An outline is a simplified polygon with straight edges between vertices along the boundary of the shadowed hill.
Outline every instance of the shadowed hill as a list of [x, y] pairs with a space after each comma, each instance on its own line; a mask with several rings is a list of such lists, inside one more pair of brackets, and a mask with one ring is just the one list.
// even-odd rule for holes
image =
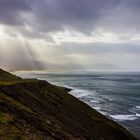
[[21, 80], [21, 78], [7, 72], [1, 69], [0, 70], [0, 81], [10, 81]]
[[[7, 81], [9, 79], [5, 76], [7, 82], [1, 82], [0, 83], [0, 139], [5, 140], [11, 139], [32, 140], [46, 140], [44, 139], [51, 140], [57, 139], [64, 140], [86, 140], [84, 139], [91, 140], [136, 140], [136, 138], [124, 128], [115, 122], [107, 118], [96, 111], [81, 101], [80, 101], [74, 97], [67, 93], [65, 89], [60, 87], [55, 86], [45, 81], [37, 80], [24, 80], [17, 78], [19, 80], [13, 81], [17, 79], [13, 76], [6, 72], [5, 74], [3, 70], [1, 74], [6, 75], [6, 74], [10, 77], [14, 77]], [[3, 77], [2, 81], [4, 81], [4, 76]]]

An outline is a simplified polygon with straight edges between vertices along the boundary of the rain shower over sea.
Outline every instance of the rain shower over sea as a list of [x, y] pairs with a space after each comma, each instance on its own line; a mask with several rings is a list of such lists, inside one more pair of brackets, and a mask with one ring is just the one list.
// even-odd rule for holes
[[71, 94], [84, 102], [106, 116], [116, 121], [125, 127], [140, 139], [140, 72], [78, 72], [72, 73], [64, 72], [59, 73], [38, 72], [20, 72], [17, 74], [25, 78], [36, 78], [46, 80], [54, 84], [67, 87], [72, 89], [73, 90], [69, 93]]

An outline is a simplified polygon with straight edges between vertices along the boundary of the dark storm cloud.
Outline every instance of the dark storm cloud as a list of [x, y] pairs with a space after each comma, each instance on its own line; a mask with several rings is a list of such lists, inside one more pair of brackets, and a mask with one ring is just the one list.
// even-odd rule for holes
[[25, 21], [21, 21], [20, 17], [20, 13], [24, 11], [25, 12], [30, 10], [30, 6], [28, 2], [28, 0], [0, 0], [0, 23], [11, 25], [23, 24], [24, 22]]
[[85, 0], [69, 0], [71, 1], [65, 0], [47, 0], [39, 1], [41, 0], [36, 0], [32, 5], [32, 7], [34, 18], [33, 22], [28, 22], [37, 29], [44, 32], [48, 32], [61, 30], [65, 27], [68, 28], [72, 28], [75, 30], [85, 33], [90, 34], [96, 27], [111, 30], [122, 30], [123, 28], [131, 30], [130, 29], [130, 25], [132, 30], [133, 29], [137, 29], [136, 30], [140, 29], [140, 19], [139, 15], [140, 11], [139, 5], [140, 7], [140, 1], [138, 0]]
[[140, 10], [139, 5], [140, 7], [140, 1], [138, 0], [121, 0], [120, 4], [115, 8], [114, 7], [111, 11], [107, 16], [103, 17], [103, 19], [100, 23], [100, 26], [105, 29], [114, 32], [126, 33], [126, 32], [131, 34], [132, 35], [140, 32], [140, 15], [139, 17]]
[[[70, 1], [66, 0], [44, 0], [40, 5], [40, 1], [38, 0], [36, 0], [36, 4], [32, 6], [35, 15], [35, 22], [38, 23], [34, 26], [37, 26], [40, 30], [44, 31], [61, 30], [65, 27], [69, 28], [73, 28], [76, 30], [81, 31], [87, 33], [90, 31], [91, 31], [91, 27], [93, 28], [97, 24], [99, 20], [109, 12], [110, 12], [110, 8], [115, 7], [118, 5], [118, 1], [112, 0], [107, 0], [107, 2], [103, 0], [78, 0], [77, 1], [73, 0]], [[41, 22], [41, 23], [39, 22], [40, 20]]]
[[[97, 27], [100, 28], [104, 27], [104, 28], [109, 30], [113, 28], [117, 30], [119, 28], [121, 29], [125, 27], [125, 28], [129, 29], [131, 25], [131, 28], [135, 28], [138, 30], [140, 27], [140, 15], [139, 17], [140, 10], [139, 5], [140, 7], [140, 1], [138, 0], [40, 0], [0, 0], [0, 22], [6, 24], [12, 25], [23, 24], [27, 24], [31, 26], [36, 30], [44, 32], [49, 32], [62, 30], [66, 27], [67, 28], [72, 28], [75, 30], [88, 34]], [[26, 12], [27, 16], [29, 14], [33, 16], [29, 18], [24, 17], [24, 18], [20, 17], [22, 12]]]

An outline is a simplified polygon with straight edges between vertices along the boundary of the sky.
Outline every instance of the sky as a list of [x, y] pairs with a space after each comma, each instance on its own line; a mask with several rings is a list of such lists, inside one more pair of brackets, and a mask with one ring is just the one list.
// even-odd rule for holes
[[0, 67], [9, 70], [117, 70], [140, 71], [140, 5], [140, 0], [0, 0]]

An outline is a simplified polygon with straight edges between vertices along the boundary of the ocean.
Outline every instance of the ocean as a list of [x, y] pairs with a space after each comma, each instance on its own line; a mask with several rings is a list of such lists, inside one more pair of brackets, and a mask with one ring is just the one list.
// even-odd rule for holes
[[25, 78], [36, 78], [40, 79], [45, 80], [56, 85], [64, 86], [72, 89], [73, 90], [69, 93], [86, 103], [90, 106], [106, 116], [116, 121], [123, 126], [133, 133], [134, 135], [140, 139], [140, 73], [138, 72], [77, 72], [73, 73], [63, 72], [59, 73], [53, 72], [54, 73], [48, 72], [18, 72], [17, 74]]

